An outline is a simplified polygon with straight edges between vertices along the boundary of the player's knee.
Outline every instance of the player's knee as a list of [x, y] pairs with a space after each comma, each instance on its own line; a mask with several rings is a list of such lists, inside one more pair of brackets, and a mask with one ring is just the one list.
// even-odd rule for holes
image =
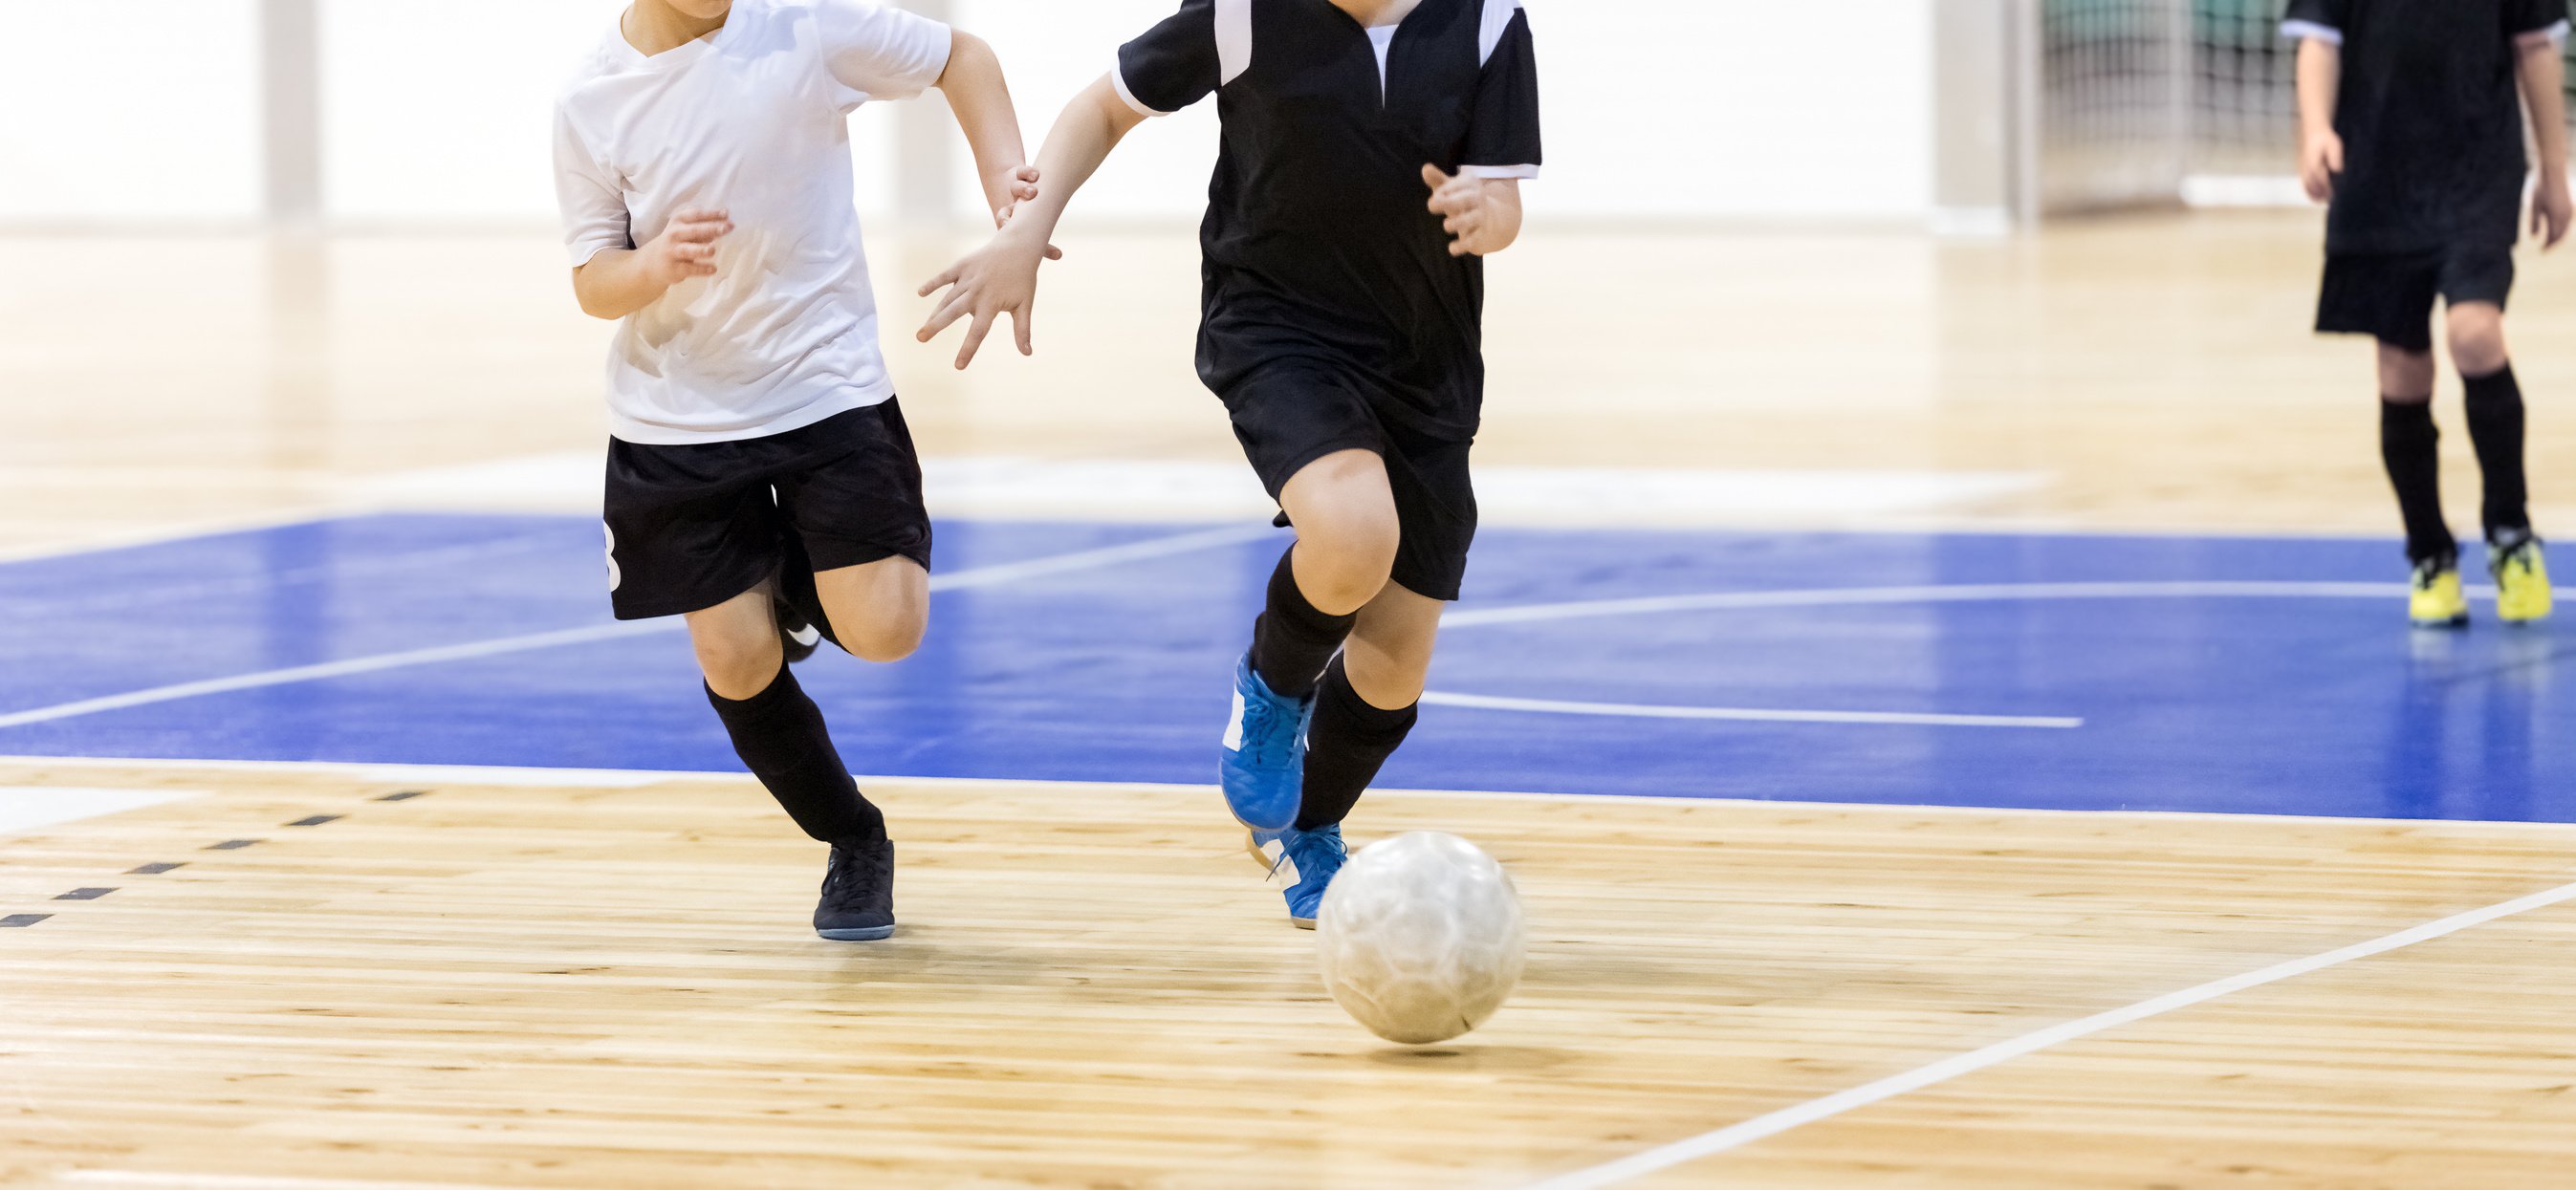
[[875, 663], [891, 663], [904, 660], [917, 651], [924, 637], [922, 626], [915, 625], [908, 628], [900, 626], [881, 627], [850, 634], [843, 638], [848, 650], [860, 659]]
[[1389, 581], [1400, 537], [1392, 511], [1382, 517], [1364, 514], [1313, 527], [1300, 526], [1297, 573], [1301, 590], [1321, 609], [1355, 610], [1376, 596]]
[[838, 633], [842, 644], [854, 656], [873, 663], [894, 663], [908, 658], [918, 650], [926, 633], [926, 617], [906, 615], [855, 618], [851, 628]]
[[700, 632], [692, 639], [697, 660], [709, 686], [722, 696], [737, 699], [749, 697], [766, 688], [776, 676], [784, 661], [780, 646], [774, 636], [747, 636]]
[[2507, 354], [2501, 318], [2491, 310], [2473, 307], [2452, 312], [2449, 322], [2449, 344], [2455, 364], [2465, 375], [2480, 376], [2491, 374], [2505, 365]]

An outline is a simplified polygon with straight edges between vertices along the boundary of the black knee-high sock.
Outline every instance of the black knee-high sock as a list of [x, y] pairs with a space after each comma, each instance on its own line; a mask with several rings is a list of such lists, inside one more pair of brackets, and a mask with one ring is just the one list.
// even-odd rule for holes
[[1349, 682], [1342, 658], [1334, 657], [1320, 683], [1315, 712], [1309, 728], [1301, 810], [1295, 825], [1298, 830], [1312, 830], [1344, 821], [1389, 756], [1400, 746], [1418, 719], [1418, 704], [1392, 711], [1375, 707], [1360, 696]]
[[2457, 544], [2446, 525], [2441, 508], [2438, 451], [2439, 435], [2429, 402], [2410, 402], [2384, 398], [2382, 405], [2381, 440], [2383, 459], [2399, 503], [2406, 530], [2408, 557], [2416, 563], [2456, 558]]
[[2511, 365], [2485, 377], [2465, 377], [2467, 422], [2484, 477], [2483, 525], [2490, 542], [2527, 534], [2530, 527], [2525, 469], [2525, 404]]
[[1348, 636], [1356, 619], [1356, 615], [1330, 615], [1315, 608], [1298, 587], [1293, 573], [1294, 546], [1282, 556], [1269, 583], [1266, 607], [1256, 621], [1251, 656], [1252, 666], [1272, 692], [1286, 697], [1303, 699], [1313, 693], [1326, 664]]
[[819, 708], [802, 690], [794, 675], [784, 666], [766, 689], [746, 700], [728, 700], [708, 689], [708, 699], [724, 723], [739, 756], [801, 828], [812, 838], [829, 843], [880, 838], [884, 833], [883, 814], [860, 793], [833, 746]]

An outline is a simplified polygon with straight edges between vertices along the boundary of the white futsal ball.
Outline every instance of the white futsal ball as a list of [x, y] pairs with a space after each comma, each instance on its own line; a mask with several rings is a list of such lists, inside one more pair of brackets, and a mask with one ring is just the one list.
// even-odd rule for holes
[[1331, 882], [1317, 914], [1318, 943], [1323, 981], [1335, 1000], [1359, 1022], [1383, 1038], [1405, 1044], [1428, 1044], [1452, 1039], [1477, 1027], [1503, 1003], [1520, 978], [1525, 958], [1522, 913], [1513, 883], [1500, 864], [1465, 839], [1438, 832], [1413, 832], [1362, 848]]

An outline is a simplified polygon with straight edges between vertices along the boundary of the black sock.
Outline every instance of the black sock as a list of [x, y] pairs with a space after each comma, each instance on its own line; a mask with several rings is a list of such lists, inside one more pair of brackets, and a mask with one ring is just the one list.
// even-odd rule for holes
[[833, 746], [819, 708], [802, 690], [793, 674], [784, 666], [766, 689], [746, 700], [728, 700], [708, 689], [708, 699], [721, 718], [741, 759], [808, 836], [827, 843], [880, 838], [885, 834], [882, 813], [860, 793]]
[[1298, 587], [1293, 575], [1294, 546], [1281, 557], [1269, 584], [1266, 607], [1256, 621], [1251, 656], [1253, 669], [1273, 692], [1284, 697], [1302, 699], [1313, 693], [1324, 667], [1347, 638], [1357, 617], [1353, 614], [1333, 616], [1316, 609]]
[[2510, 364], [2487, 377], [2465, 377], [2467, 422], [2484, 477], [2483, 526], [2490, 542], [2527, 537], [2530, 526], [2525, 469], [2525, 404]]
[[1375, 707], [1362, 698], [1349, 682], [1342, 658], [1334, 657], [1320, 683], [1315, 711], [1309, 728], [1301, 810], [1294, 827], [1307, 831], [1344, 821], [1389, 756], [1401, 745], [1418, 719], [1418, 704], [1392, 711]]
[[2457, 545], [2444, 520], [2440, 499], [2438, 445], [2440, 437], [2429, 403], [2383, 399], [2381, 433], [2383, 460], [2397, 496], [2406, 529], [2408, 557], [2415, 563], [2456, 559]]

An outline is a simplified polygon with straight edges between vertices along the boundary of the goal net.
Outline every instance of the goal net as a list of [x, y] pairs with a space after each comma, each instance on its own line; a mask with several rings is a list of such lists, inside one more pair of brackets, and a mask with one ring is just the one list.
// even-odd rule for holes
[[2298, 201], [2291, 177], [2296, 136], [2294, 47], [2278, 34], [2286, 0], [2034, 0], [2023, 19], [2035, 22], [2033, 79], [2023, 90], [2035, 111], [2026, 164], [2043, 214], [2183, 201], [2226, 203]]

